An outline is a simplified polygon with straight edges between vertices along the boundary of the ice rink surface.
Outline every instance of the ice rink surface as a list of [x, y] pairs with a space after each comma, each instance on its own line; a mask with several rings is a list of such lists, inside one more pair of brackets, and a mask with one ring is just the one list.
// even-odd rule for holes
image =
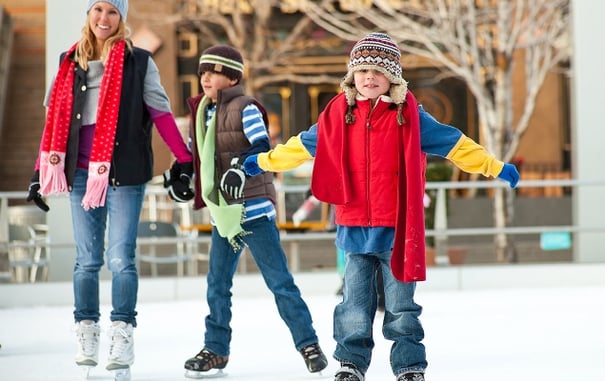
[[[427, 381], [605, 381], [605, 285], [565, 287], [561, 286], [450, 290], [432, 290], [423, 283], [419, 284], [416, 300], [424, 309], [421, 319], [425, 329], [425, 341], [429, 365], [426, 374]], [[332, 318], [333, 306], [340, 301], [335, 292], [340, 282], [337, 276], [330, 273], [307, 273], [294, 275], [312, 314], [320, 343], [331, 364], [321, 375], [307, 373], [302, 358], [294, 348], [288, 330], [279, 317], [271, 295], [258, 275], [246, 275], [245, 282], [236, 276], [233, 301], [233, 338], [226, 380], [235, 381], [331, 380], [338, 365], [333, 359]], [[58, 380], [65, 381], [82, 379], [81, 372], [74, 364], [75, 344], [72, 321], [72, 306], [46, 306], [0, 308], [0, 381]], [[199, 277], [200, 297], [174, 301], [140, 302], [138, 306], [138, 326], [135, 332], [135, 363], [132, 369], [132, 380], [147, 381], [185, 380], [182, 363], [201, 349], [203, 337], [203, 320], [208, 311], [201, 291], [205, 288], [205, 278]], [[366, 375], [368, 381], [396, 380], [389, 366], [389, 343], [382, 336], [380, 328], [383, 316], [378, 312], [375, 323], [375, 346], [372, 363]], [[89, 380], [113, 380], [113, 375], [104, 369], [109, 345], [107, 336], [102, 332], [99, 366], [90, 372]], [[101, 325], [108, 328], [109, 304], [103, 304]], [[148, 287], [143, 281], [140, 288]]]

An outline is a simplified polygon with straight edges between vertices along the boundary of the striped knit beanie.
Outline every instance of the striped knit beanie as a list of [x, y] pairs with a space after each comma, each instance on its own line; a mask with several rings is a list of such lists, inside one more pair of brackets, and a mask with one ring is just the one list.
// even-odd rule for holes
[[112, 5], [117, 9], [120, 14], [122, 19], [126, 21], [128, 10], [128, 0], [90, 0], [88, 1], [87, 10], [87, 14], [93, 6], [95, 4], [102, 1], [102, 2], [106, 2]]
[[234, 80], [241, 81], [243, 75], [244, 67], [242, 55], [237, 50], [230, 46], [226, 45], [215, 45], [205, 50], [202, 54], [199, 60], [198, 75], [200, 75], [205, 72], [210, 71], [223, 74], [228, 78]]
[[389, 95], [394, 103], [399, 104], [404, 102], [407, 90], [407, 83], [402, 76], [402, 68], [400, 63], [401, 55], [400, 51], [396, 43], [387, 34], [381, 33], [370, 33], [361, 39], [355, 44], [350, 53], [350, 60], [348, 64], [348, 71], [341, 83], [341, 87], [346, 95], [348, 104], [353, 106], [357, 92], [354, 83], [354, 72], [360, 70], [376, 70], [384, 74], [392, 84]]

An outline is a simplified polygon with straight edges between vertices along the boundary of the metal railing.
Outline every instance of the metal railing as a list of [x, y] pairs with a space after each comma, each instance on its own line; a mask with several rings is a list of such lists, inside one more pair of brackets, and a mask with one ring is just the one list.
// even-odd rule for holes
[[[505, 183], [498, 181], [463, 181], [459, 182], [429, 182], [425, 185], [427, 190], [436, 190], [435, 223], [435, 229], [427, 229], [426, 235], [436, 237], [483, 235], [492, 235], [501, 233], [508, 234], [532, 234], [555, 231], [559, 232], [596, 231], [605, 231], [605, 227], [601, 226], [579, 228], [572, 225], [550, 226], [511, 226], [502, 228], [490, 227], [462, 228], [448, 228], [448, 219], [446, 208], [447, 191], [461, 189], [484, 189], [505, 188], [509, 186]], [[591, 181], [565, 180], [531, 180], [527, 181], [520, 181], [517, 188], [530, 187], [568, 187], [575, 188], [581, 186], [592, 186], [605, 185], [605, 180]], [[27, 196], [26, 192], [0, 192], [0, 245], [7, 242], [8, 216], [9, 200], [24, 200]], [[278, 192], [291, 193], [305, 193], [310, 188], [306, 185], [296, 185], [294, 186], [277, 186]], [[165, 190], [155, 187], [149, 187], [146, 195], [165, 195]], [[50, 244], [63, 246], [66, 244], [55, 244]], [[178, 208], [175, 203], [174, 209]], [[154, 214], [158, 212], [150, 212]]]
[[[462, 182], [429, 182], [425, 185], [427, 190], [435, 189], [437, 191], [435, 213], [435, 229], [427, 229], [426, 235], [437, 237], [460, 236], [506, 234], [532, 234], [555, 231], [572, 232], [576, 232], [580, 230], [578, 227], [570, 225], [552, 226], [520, 226], [499, 228], [493, 227], [464, 228], [448, 229], [446, 207], [447, 191], [458, 189], [483, 189], [508, 188], [508, 184], [500, 181], [466, 181]], [[563, 180], [530, 180], [526, 181], [520, 181], [517, 188], [532, 187], [570, 187], [575, 188], [579, 186], [592, 186], [605, 185], [605, 180], [593, 181]], [[582, 231], [605, 231], [605, 226], [600, 227], [582, 228]]]
[[[449, 228], [446, 207], [447, 191], [461, 189], [477, 189], [504, 188], [509, 186], [505, 183], [500, 181], [463, 181], [461, 182], [429, 182], [425, 185], [427, 190], [436, 190], [437, 194], [435, 201], [435, 228], [426, 230], [427, 237], [435, 237], [438, 255], [446, 249], [448, 237], [461, 236], [493, 235], [502, 233], [507, 234], [536, 234], [550, 232], [605, 232], [605, 226], [580, 227], [572, 225], [513, 226], [501, 228], [493, 227]], [[32, 245], [23, 243], [15, 244], [8, 241], [8, 216], [9, 200], [17, 199], [22, 200], [27, 196], [25, 192], [0, 192], [0, 253], [6, 253], [9, 247], [27, 247]], [[569, 187], [575, 190], [579, 187], [590, 186], [605, 186], [605, 180], [591, 181], [565, 180], [529, 180], [519, 182], [518, 188], [529, 187]], [[298, 243], [312, 239], [334, 239], [334, 233], [327, 232], [303, 233], [288, 233], [282, 234], [282, 240], [294, 247], [293, 262], [292, 267], [295, 272], [298, 268]], [[160, 243], [208, 244], [210, 238], [206, 235], [192, 234], [171, 238], [138, 239], [141, 244]], [[278, 187], [278, 192], [291, 193], [304, 193], [308, 191], [308, 185], [299, 186], [284, 186]], [[74, 247], [74, 242], [55, 242], [51, 240], [45, 244], [48, 249]], [[164, 195], [166, 190], [156, 187], [148, 187], [147, 195]]]
[[[501, 234], [512, 235], [523, 235], [549, 233], [563, 233], [605, 231], [605, 226], [585, 227], [580, 227], [572, 225], [550, 225], [528, 226], [482, 227], [448, 228], [447, 197], [447, 191], [465, 189], [484, 189], [509, 188], [508, 183], [501, 181], [463, 181], [459, 182], [427, 182], [425, 190], [436, 190], [436, 201], [434, 219], [434, 228], [426, 230], [426, 237], [434, 237], [436, 254], [439, 258], [446, 255], [448, 237], [463, 236], [484, 236]], [[605, 180], [593, 181], [583, 181], [567, 179], [559, 180], [525, 180], [519, 182], [516, 189], [529, 188], [568, 187], [575, 189], [581, 186], [592, 186], [605, 185]]]

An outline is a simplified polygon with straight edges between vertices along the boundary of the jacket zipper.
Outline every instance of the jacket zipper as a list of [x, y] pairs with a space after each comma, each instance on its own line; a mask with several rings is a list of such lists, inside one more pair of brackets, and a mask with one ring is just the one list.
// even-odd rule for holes
[[371, 204], [370, 189], [370, 136], [370, 132], [372, 128], [370, 121], [373, 110], [371, 106], [367, 116], [366, 123], [366, 145], [365, 149], [366, 167], [366, 206], [367, 210], [366, 211], [368, 218], [367, 225], [371, 227], [371, 209], [370, 202]]

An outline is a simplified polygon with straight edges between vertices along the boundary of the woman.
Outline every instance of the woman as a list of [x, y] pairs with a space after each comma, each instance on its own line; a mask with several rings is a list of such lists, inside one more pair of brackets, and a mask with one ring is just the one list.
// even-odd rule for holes
[[[98, 363], [99, 333], [99, 273], [106, 254], [108, 267], [112, 274], [111, 342], [107, 370], [116, 371], [116, 379], [129, 380], [130, 368], [134, 361], [133, 330], [136, 326], [138, 277], [135, 259], [137, 227], [145, 193], [145, 185], [152, 178], [153, 158], [151, 147], [151, 126], [155, 123], [161, 136], [178, 161], [170, 173], [188, 185], [192, 170], [192, 157], [180, 134], [170, 108], [170, 102], [161, 84], [157, 67], [147, 51], [133, 47], [128, 38], [129, 31], [125, 23], [128, 7], [128, 0], [88, 0], [87, 18], [80, 40], [61, 56], [60, 65], [46, 99], [47, 116], [35, 172], [27, 199], [48, 210], [41, 195], [69, 193], [76, 250], [73, 280], [76, 331], [78, 340], [77, 365], [84, 367], [86, 373]], [[191, 193], [182, 196], [186, 199], [193, 197]]]

